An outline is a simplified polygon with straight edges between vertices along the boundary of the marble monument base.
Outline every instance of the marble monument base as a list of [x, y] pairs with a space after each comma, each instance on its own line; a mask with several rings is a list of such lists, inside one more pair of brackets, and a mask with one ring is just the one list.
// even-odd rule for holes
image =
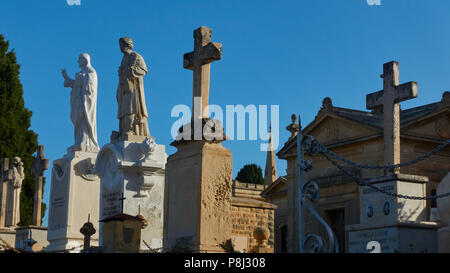
[[[124, 139], [119, 139], [102, 147], [96, 162], [95, 171], [101, 178], [100, 201], [100, 220], [121, 214], [126, 214], [134, 216], [140, 215], [144, 217], [148, 224], [141, 232], [141, 237], [140, 250], [148, 250], [148, 246], [152, 249], [162, 249], [163, 225], [164, 185], [165, 167], [167, 156], [165, 152], [165, 146], [156, 144], [153, 138], [149, 138], [138, 136], [128, 136]], [[100, 223], [100, 234], [102, 231], [103, 223]], [[104, 244], [100, 239], [100, 245]]]
[[[47, 238], [50, 245], [45, 249], [50, 252], [78, 252], [82, 250], [84, 242], [84, 236], [80, 233], [80, 229], [88, 220], [93, 223], [95, 229], [98, 231], [99, 211], [100, 180], [96, 175], [92, 174], [92, 169], [97, 156], [97, 152], [87, 152], [79, 151], [69, 148], [67, 153], [64, 157], [53, 162], [51, 191], [50, 195], [49, 210], [48, 231]], [[98, 245], [98, 232], [91, 237], [91, 245], [94, 246]]]
[[232, 158], [231, 151], [223, 147], [220, 142], [210, 142], [203, 140], [196, 141], [185, 141], [176, 143], [177, 152], [168, 158], [166, 174], [165, 221], [164, 247], [166, 251], [174, 251], [213, 252], [225, 252], [220, 244], [232, 239], [232, 217], [231, 212], [232, 190]]
[[[395, 197], [381, 193], [367, 186], [360, 186], [360, 224], [346, 226], [346, 230], [349, 234], [348, 244], [350, 253], [367, 253], [371, 252], [367, 245], [368, 243], [373, 241], [379, 245], [379, 249], [373, 249], [382, 253], [408, 252], [410, 253], [433, 252], [437, 252], [437, 231], [438, 225], [434, 222], [428, 222], [426, 211], [426, 201]], [[403, 174], [392, 174], [365, 180], [370, 184], [375, 186], [388, 192], [404, 195], [421, 197], [426, 196], [426, 184], [429, 181], [427, 177]]]
[[369, 225], [354, 225], [346, 226], [349, 236], [348, 243], [349, 247], [348, 251], [351, 253], [367, 253], [371, 252], [371, 249], [366, 249], [369, 242], [374, 241], [378, 242], [380, 246], [380, 253], [436, 253], [438, 250], [437, 232], [438, 226], [435, 222], [399, 222], [392, 225], [379, 225], [375, 224]]

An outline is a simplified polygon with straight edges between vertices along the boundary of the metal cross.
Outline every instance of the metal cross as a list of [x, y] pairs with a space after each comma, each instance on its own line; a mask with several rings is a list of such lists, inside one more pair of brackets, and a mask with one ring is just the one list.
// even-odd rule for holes
[[[383, 64], [383, 73], [381, 76], [383, 79], [383, 90], [366, 95], [366, 108], [371, 110], [382, 107], [383, 111], [384, 143], [384, 164], [389, 165], [400, 164], [400, 102], [412, 99], [418, 97], [418, 84], [415, 82], [410, 82], [400, 85], [399, 84], [399, 64], [395, 61]], [[392, 172], [398, 173], [400, 169], [397, 169]]]
[[35, 186], [34, 204], [33, 209], [33, 226], [41, 226], [41, 211], [43, 184], [43, 177], [44, 173], [49, 167], [49, 160], [44, 157], [44, 145], [38, 145], [36, 159], [31, 166], [31, 171], [35, 178], [36, 179]]
[[125, 196], [124, 198], [124, 193], [122, 193], [122, 197], [118, 199], [120, 200], [118, 201], [121, 201], [121, 213], [123, 214], [124, 205], [124, 201], [126, 198]]
[[[207, 108], [209, 100], [210, 72], [210, 63], [221, 59], [222, 44], [213, 42], [211, 42], [212, 29], [202, 26], [194, 31], [194, 51], [189, 53], [184, 54], [184, 60], [183, 65], [185, 69], [193, 70], [193, 113], [193, 118], [208, 118], [209, 114], [204, 110]], [[196, 98], [202, 98], [196, 103]], [[202, 112], [197, 113], [196, 109], [200, 110]]]

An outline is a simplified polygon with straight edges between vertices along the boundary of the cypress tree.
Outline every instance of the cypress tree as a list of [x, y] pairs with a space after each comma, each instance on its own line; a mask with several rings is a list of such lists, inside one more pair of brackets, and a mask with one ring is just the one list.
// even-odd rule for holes
[[264, 180], [261, 167], [255, 164], [248, 164], [241, 168], [241, 169], [238, 173], [236, 179], [237, 181], [247, 183], [260, 184], [264, 184]]
[[[10, 158], [10, 165], [13, 158], [19, 156], [24, 164], [25, 174], [25, 178], [23, 182], [20, 200], [20, 215], [21, 221], [18, 225], [23, 226], [32, 225], [33, 203], [35, 187], [35, 180], [34, 176], [31, 172], [31, 165], [35, 158], [33, 155], [36, 151], [37, 147], [37, 135], [31, 130], [29, 130], [32, 113], [24, 106], [23, 89], [19, 77], [20, 66], [17, 62], [14, 50], [9, 51], [9, 42], [5, 40], [4, 36], [0, 34], [0, 158]], [[46, 206], [42, 203], [42, 216], [43, 218]]]

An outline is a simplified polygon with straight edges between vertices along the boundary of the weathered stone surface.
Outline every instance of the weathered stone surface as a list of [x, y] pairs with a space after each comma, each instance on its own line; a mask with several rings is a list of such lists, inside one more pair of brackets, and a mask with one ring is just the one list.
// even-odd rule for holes
[[[104, 219], [122, 213], [133, 215], [142, 215], [148, 222], [148, 226], [142, 230], [142, 240], [140, 243], [140, 249], [144, 250], [148, 249], [146, 243], [153, 249], [158, 249], [162, 248], [163, 229], [164, 202], [165, 166], [167, 158], [165, 151], [165, 146], [156, 144], [153, 139], [144, 137], [142, 142], [126, 141], [117, 141], [103, 146], [98, 156], [95, 166], [95, 172], [99, 175], [101, 180], [100, 193], [100, 219]], [[100, 224], [100, 238], [103, 229]]]
[[[264, 227], [268, 229], [270, 234], [265, 249], [271, 249], [272, 253], [274, 249], [274, 215], [276, 206], [266, 201], [260, 194], [264, 189], [266, 185], [259, 185], [234, 181], [233, 186], [232, 209], [232, 235], [235, 237], [245, 237], [245, 252], [249, 252], [257, 247], [258, 243], [253, 234], [256, 227]], [[243, 250], [244, 246], [244, 239], [235, 239], [239, 245], [238, 248]]]
[[20, 157], [14, 157], [13, 164], [11, 168], [11, 179], [8, 187], [7, 200], [6, 211], [5, 226], [16, 226], [20, 221], [20, 197], [22, 188], [22, 184], [25, 177], [23, 164]]
[[231, 239], [232, 228], [231, 223], [232, 219], [231, 210], [232, 160], [231, 151], [223, 147], [221, 143], [210, 143], [203, 141], [193, 141], [177, 145], [178, 151], [168, 158], [166, 175], [164, 237], [164, 247], [170, 251], [179, 243], [195, 252], [221, 252], [225, 251], [218, 245]]
[[372, 250], [367, 248], [368, 243], [374, 241], [379, 243], [380, 249], [380, 253], [433, 253], [437, 252], [437, 224], [430, 222], [424, 222], [420, 223], [399, 223], [392, 225], [384, 225], [374, 224], [362, 226], [347, 226], [346, 228], [349, 233], [349, 253], [368, 253]]
[[101, 252], [106, 253], [139, 253], [141, 248], [141, 232], [142, 226], [141, 219], [127, 214], [120, 214], [115, 216], [106, 218], [102, 220], [101, 240], [102, 242]]

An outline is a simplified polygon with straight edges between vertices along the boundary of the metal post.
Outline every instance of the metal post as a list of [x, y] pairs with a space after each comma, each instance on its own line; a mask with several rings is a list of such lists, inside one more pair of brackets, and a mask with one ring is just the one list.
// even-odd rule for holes
[[299, 252], [303, 254], [303, 237], [304, 239], [303, 230], [302, 206], [302, 170], [302, 169], [301, 165], [303, 160], [303, 150], [301, 146], [302, 140], [302, 132], [301, 119], [299, 114], [298, 118], [299, 126], [297, 136], [297, 192], [298, 198], [297, 202], [298, 212], [298, 220]]

